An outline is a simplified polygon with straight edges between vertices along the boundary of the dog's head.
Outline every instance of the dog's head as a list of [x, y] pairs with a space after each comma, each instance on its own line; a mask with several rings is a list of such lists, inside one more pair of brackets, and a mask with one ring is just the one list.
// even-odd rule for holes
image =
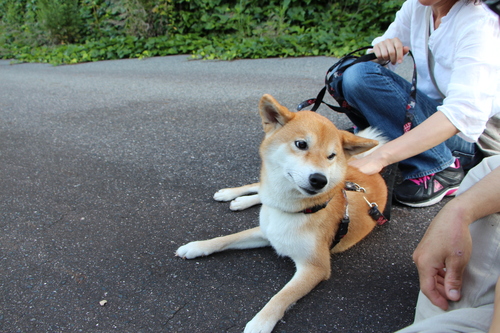
[[314, 112], [308, 111], [292, 112], [280, 104], [271, 95], [264, 95], [260, 101], [259, 108], [265, 135], [260, 150], [262, 161], [262, 176], [281, 192], [294, 192], [294, 196], [309, 197], [325, 192], [343, 182], [347, 168], [347, 160], [352, 156], [370, 149], [377, 145], [377, 141], [356, 136], [348, 132], [338, 130], [330, 120]]

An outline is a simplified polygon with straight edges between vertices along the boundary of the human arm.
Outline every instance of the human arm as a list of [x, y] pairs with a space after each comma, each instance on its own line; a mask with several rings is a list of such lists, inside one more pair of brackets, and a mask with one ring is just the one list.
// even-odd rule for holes
[[413, 254], [413, 259], [419, 272], [420, 288], [433, 304], [445, 310], [448, 308], [448, 301], [457, 301], [461, 298], [462, 274], [469, 260], [472, 248], [472, 241], [469, 229], [471, 223], [481, 218], [494, 213], [500, 212], [500, 167], [497, 167], [469, 189], [446, 204], [433, 220]]
[[489, 333], [495, 333], [500, 332], [500, 278], [498, 278], [496, 286], [495, 291], [494, 310], [492, 323], [489, 330]]
[[442, 112], [438, 111], [419, 125], [403, 135], [385, 144], [370, 154], [360, 159], [352, 159], [349, 164], [357, 168], [362, 172], [366, 174], [374, 174], [379, 172], [386, 166], [416, 155], [429, 149], [445, 141], [459, 132], [456, 128]]
[[404, 53], [405, 55], [411, 47], [412, 18], [415, 14], [418, 6], [416, 1], [405, 1], [402, 6], [397, 12], [394, 21], [389, 26], [383, 35], [377, 37], [372, 41], [373, 51], [377, 56], [378, 62], [382, 64], [390, 61], [393, 65], [402, 62]]

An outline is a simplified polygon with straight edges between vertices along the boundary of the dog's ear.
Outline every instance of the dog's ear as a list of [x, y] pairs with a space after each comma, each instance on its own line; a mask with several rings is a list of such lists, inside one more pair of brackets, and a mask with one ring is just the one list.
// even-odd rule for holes
[[378, 145], [378, 140], [369, 139], [358, 136], [346, 131], [340, 131], [342, 136], [343, 149], [346, 155], [351, 156], [359, 154], [364, 152]]
[[279, 104], [271, 95], [266, 94], [262, 96], [259, 105], [259, 109], [260, 115], [262, 119], [263, 128], [265, 133], [269, 133], [283, 126], [294, 117], [294, 114], [285, 107]]

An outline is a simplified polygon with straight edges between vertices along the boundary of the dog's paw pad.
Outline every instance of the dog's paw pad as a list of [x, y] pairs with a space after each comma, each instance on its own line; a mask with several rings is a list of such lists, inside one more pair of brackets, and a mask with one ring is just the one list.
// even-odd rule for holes
[[217, 201], [229, 201], [235, 198], [234, 194], [233, 194], [231, 189], [222, 189], [215, 193], [213, 198]]

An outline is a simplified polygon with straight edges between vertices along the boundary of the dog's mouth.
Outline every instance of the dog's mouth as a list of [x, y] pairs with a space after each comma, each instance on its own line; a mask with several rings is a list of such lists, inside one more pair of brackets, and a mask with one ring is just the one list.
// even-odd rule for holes
[[295, 180], [291, 173], [289, 173], [287, 174], [289, 178], [298, 188], [298, 190], [304, 194], [306, 194], [312, 196], [316, 195], [324, 190], [324, 188], [319, 189], [315, 189], [309, 186], [305, 187], [306, 186], [300, 186]]
[[301, 187], [299, 187], [301, 190], [308, 194], [312, 196], [313, 195], [315, 195], [319, 192], [315, 191]]

